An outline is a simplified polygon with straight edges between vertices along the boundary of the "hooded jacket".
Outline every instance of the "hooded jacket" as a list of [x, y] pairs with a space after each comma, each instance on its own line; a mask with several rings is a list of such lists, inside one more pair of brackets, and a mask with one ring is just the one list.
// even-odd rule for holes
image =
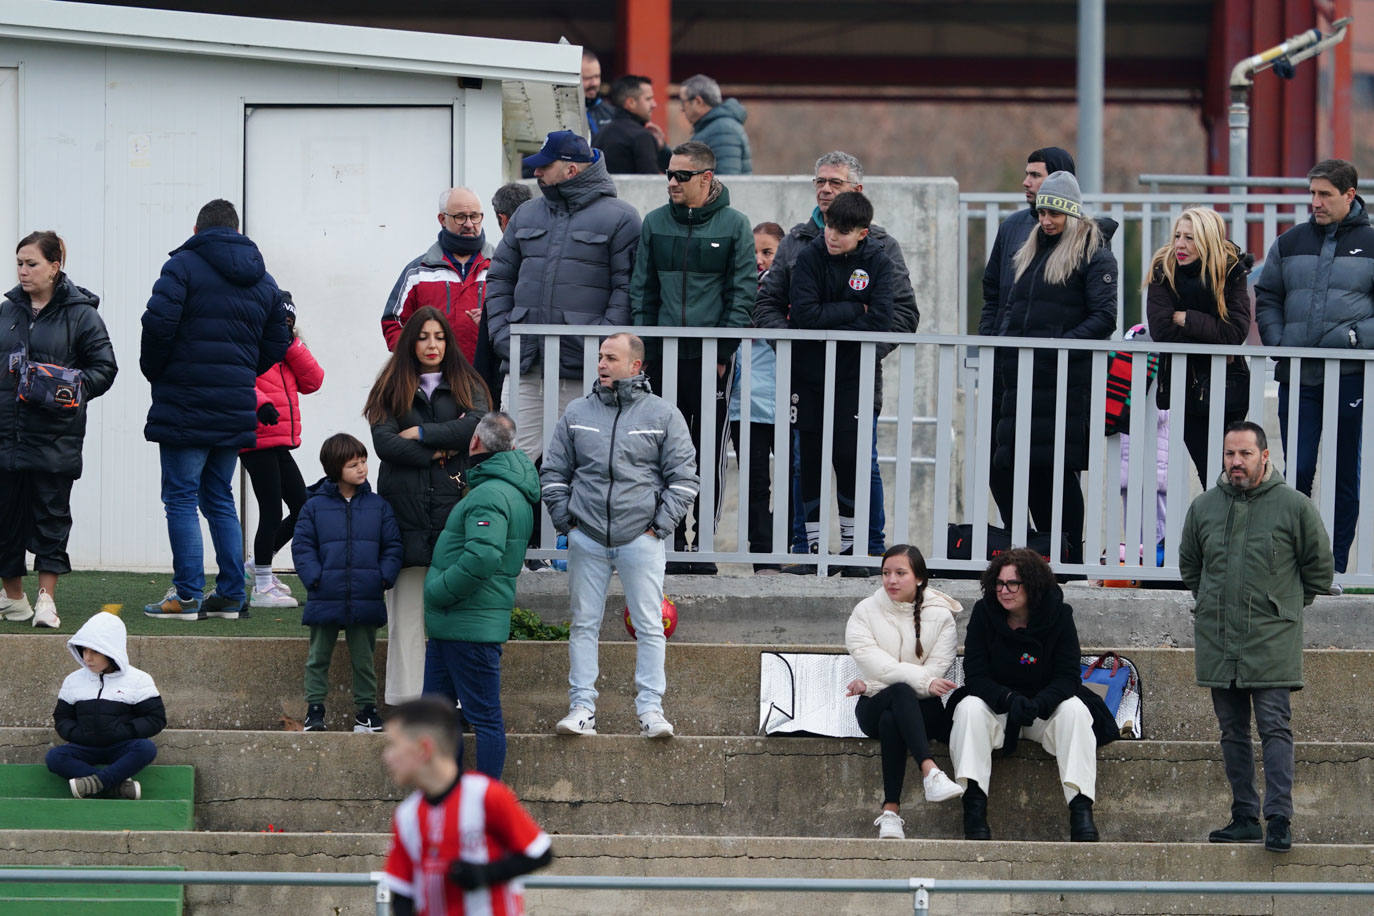
[[1216, 484], [1193, 501], [1186, 515], [1180, 543], [1179, 564], [1182, 581], [1194, 596], [1196, 682], [1202, 687], [1236, 688], [1302, 687], [1303, 608], [1330, 589], [1333, 576], [1333, 558], [1328, 536], [1312, 500], [1286, 484], [1270, 465], [1264, 478], [1253, 488], [1239, 489], [1222, 473]]
[[750, 142], [743, 125], [748, 115], [743, 105], [736, 99], [730, 98], [715, 106], [701, 116], [695, 124], [691, 140], [704, 143], [710, 147], [716, 158], [715, 174], [720, 175], [752, 174], [752, 159]]
[[[522, 204], [513, 215], [498, 246], [487, 275], [486, 305], [492, 348], [501, 359], [503, 372], [509, 371], [511, 324], [622, 326], [630, 325], [630, 282], [642, 221], [633, 206], [619, 199], [599, 150], [596, 160], [572, 178], [554, 185], [540, 185], [541, 196]], [[583, 377], [583, 342], [570, 337], [561, 343], [560, 376], [567, 379]], [[539, 361], [543, 344], [527, 334], [522, 340], [520, 370], [523, 375]]]
[[[636, 254], [630, 292], [633, 321], [636, 326], [705, 327], [748, 327], [758, 287], [753, 238], [748, 217], [731, 207], [728, 188], [714, 180], [708, 198], [699, 208], [673, 202], [652, 211], [645, 217]], [[684, 341], [678, 352], [683, 359], [700, 357], [700, 341]], [[722, 348], [717, 355], [723, 364], [729, 354]]]
[[257, 423], [255, 448], [243, 450], [250, 451], [276, 447], [297, 448], [301, 442], [301, 421], [299, 395], [312, 393], [319, 390], [324, 380], [324, 371], [300, 337], [293, 337], [283, 360], [258, 377], [255, 384], [258, 407], [270, 402], [278, 412], [278, 421], [273, 424]]
[[140, 369], [151, 384], [152, 401], [144, 431], [146, 440], [172, 446], [249, 448], [255, 444], [256, 410], [255, 378], [282, 359], [290, 342], [281, 295], [254, 242], [236, 231], [222, 226], [200, 230], [174, 251], [164, 264], [142, 318]]
[[323, 478], [310, 488], [310, 496], [303, 506], [292, 539], [292, 554], [296, 571], [307, 590], [307, 601], [302, 614], [302, 625], [360, 626], [383, 626], [387, 620], [384, 592], [395, 583], [401, 568], [403, 554], [402, 537], [391, 506], [364, 481], [350, 500], [343, 497], [336, 482]]
[[25, 347], [31, 361], [57, 364], [82, 371], [82, 403], [74, 410], [60, 412], [16, 400], [17, 374], [0, 370], [0, 470], [39, 470], [74, 479], [81, 476], [88, 401], [109, 390], [117, 373], [117, 365], [105, 325], [97, 312], [99, 297], [73, 283], [64, 272], [58, 276], [51, 300], [34, 318], [28, 294], [16, 286], [0, 302], [0, 359], [8, 360], [17, 351]]
[[526, 453], [517, 449], [479, 455], [466, 474], [468, 489], [451, 514], [435, 546], [432, 563], [424, 581], [425, 631], [430, 638], [480, 643], [505, 643], [509, 638], [517, 578], [521, 570], [540, 498], [539, 475]]
[[846, 626], [845, 645], [867, 686], [865, 696], [875, 696], [884, 689], [898, 683], [908, 684], [922, 698], [931, 696], [929, 685], [933, 679], [945, 677], [956, 659], [957, 639], [956, 615], [962, 611], [962, 605], [947, 594], [926, 586], [920, 610], [920, 653], [917, 652], [916, 609], [911, 602], [894, 602], [881, 587], [854, 607]]
[[384, 306], [381, 324], [388, 350], [393, 350], [405, 323], [416, 310], [427, 306], [436, 308], [447, 318], [460, 348], [470, 363], [475, 363], [480, 321], [491, 260], [481, 251], [474, 253], [468, 263], [466, 273], [461, 273], [437, 240], [426, 252], [406, 265], [393, 287]]
[[655, 139], [645, 126], [646, 122], [627, 110], [622, 108], [615, 110], [615, 116], [599, 130], [595, 132], [592, 145], [603, 152], [607, 171], [612, 174], [642, 174], [657, 175], [662, 174], [660, 150]]
[[[1324, 347], [1339, 349], [1367, 349], [1374, 346], [1374, 233], [1363, 198], [1356, 196], [1348, 214], [1339, 224], [1320, 226], [1313, 217], [1281, 234], [1271, 246], [1256, 284], [1255, 315], [1262, 343], [1267, 346]], [[1301, 384], [1320, 384], [1325, 374], [1321, 360], [1303, 361]], [[1288, 382], [1288, 361], [1280, 358], [1275, 373], [1277, 381]], [[1342, 363], [1342, 374], [1362, 372], [1364, 360]]]
[[563, 534], [575, 526], [598, 543], [613, 547], [629, 543], [650, 529], [661, 539], [669, 538], [699, 493], [695, 448], [683, 416], [675, 406], [652, 393], [646, 377], [639, 375], [619, 380], [607, 388], [598, 381], [590, 394], [571, 403], [555, 427], [552, 440], [545, 452], [540, 475], [543, 498], [556, 529]]
[[[83, 624], [65, 645], [80, 667], [64, 679], [53, 715], [56, 731], [64, 741], [91, 747], [105, 747], [129, 740], [151, 738], [166, 727], [165, 708], [152, 676], [128, 663], [127, 632], [122, 620], [114, 614], [98, 612]], [[113, 664], [113, 670], [98, 675], [85, 666], [81, 652], [82, 648], [90, 648], [106, 656]]]

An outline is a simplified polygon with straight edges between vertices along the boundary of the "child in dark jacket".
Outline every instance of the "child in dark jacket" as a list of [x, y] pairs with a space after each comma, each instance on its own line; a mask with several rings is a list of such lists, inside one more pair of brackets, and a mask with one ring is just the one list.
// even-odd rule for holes
[[385, 591], [393, 585], [401, 569], [403, 551], [401, 534], [390, 505], [367, 484], [367, 449], [359, 439], [343, 433], [329, 437], [321, 446], [320, 461], [327, 477], [313, 486], [295, 529], [291, 546], [296, 570], [308, 593], [302, 622], [311, 628], [304, 686], [308, 708], [304, 731], [325, 731], [325, 698], [328, 687], [328, 671], [340, 629], [344, 632], [353, 669], [353, 696], [357, 711], [354, 732], [380, 732], [384, 725], [376, 709], [376, 675], [374, 661], [377, 628], [386, 624]]
[[60, 737], [69, 743], [49, 749], [45, 763], [52, 772], [68, 780], [72, 796], [82, 798], [100, 795], [135, 800], [141, 797], [141, 786], [133, 777], [156, 757], [156, 747], [150, 739], [166, 726], [165, 708], [152, 676], [128, 663], [126, 630], [123, 621], [114, 614], [99, 611], [68, 640], [66, 646], [81, 667], [64, 679], [54, 713], [54, 725]]

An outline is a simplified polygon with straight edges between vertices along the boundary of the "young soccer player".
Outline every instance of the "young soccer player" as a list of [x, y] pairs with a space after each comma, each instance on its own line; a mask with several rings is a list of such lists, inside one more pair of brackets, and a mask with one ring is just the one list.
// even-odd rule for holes
[[428, 696], [396, 706], [386, 722], [383, 761], [392, 779], [402, 787], [416, 790], [398, 806], [394, 816], [392, 841], [384, 872], [393, 894], [392, 911], [395, 916], [459, 916], [478, 913], [494, 916], [518, 916], [524, 912], [521, 888], [516, 878], [547, 865], [552, 859], [550, 838], [537, 825], [506, 786], [479, 773], [460, 771], [461, 737], [455, 708], [450, 701]]

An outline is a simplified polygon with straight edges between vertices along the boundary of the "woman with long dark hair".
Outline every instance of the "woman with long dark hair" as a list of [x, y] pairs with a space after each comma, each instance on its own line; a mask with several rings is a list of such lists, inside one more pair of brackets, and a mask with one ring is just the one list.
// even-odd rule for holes
[[[99, 297], [73, 283], [64, 271], [66, 252], [63, 240], [50, 230], [25, 235], [16, 248], [18, 285], [0, 299], [0, 356], [8, 365], [0, 374], [0, 535], [0, 575], [5, 593], [0, 598], [0, 618], [54, 629], [61, 624], [53, 601], [58, 577], [72, 570], [66, 549], [71, 528], [70, 493], [75, 480], [80, 477], [88, 401], [110, 389], [118, 369], [106, 328], [98, 312]], [[80, 379], [59, 396], [48, 398], [36, 390], [21, 400], [19, 372], [25, 362], [52, 364], [80, 372]], [[25, 593], [26, 551], [34, 554], [39, 588], [32, 606]]]
[[367, 400], [363, 415], [371, 425], [374, 448], [380, 461], [378, 492], [391, 504], [401, 530], [404, 549], [403, 567], [395, 586], [387, 593], [388, 647], [385, 702], [393, 706], [422, 694], [424, 663], [423, 585], [434, 545], [462, 491], [458, 478], [467, 463], [467, 446], [482, 415], [490, 409], [490, 394], [483, 380], [462, 353], [443, 314], [430, 306], [417, 310], [405, 323], [390, 358], [379, 374]]
[[882, 587], [855, 607], [846, 626], [846, 647], [862, 675], [847, 686], [847, 696], [859, 696], [855, 711], [859, 726], [865, 734], [880, 741], [885, 804], [874, 823], [879, 829], [879, 838], [904, 838], [900, 802], [908, 755], [919, 763], [927, 802], [939, 802], [958, 797], [963, 791], [940, 770], [931, 756], [929, 742], [932, 737], [945, 738], [948, 727], [941, 698], [957, 686], [945, 677], [955, 660], [957, 637], [954, 616], [963, 608], [953, 598], [928, 586], [929, 573], [922, 553], [911, 545], [895, 545], [882, 555]]
[[[1156, 251], [1151, 262], [1147, 290], [1147, 316], [1151, 339], [1164, 342], [1239, 345], [1245, 341], [1252, 321], [1247, 277], [1254, 258], [1228, 239], [1224, 219], [1214, 210], [1200, 207], [1187, 209], [1175, 220], [1171, 241]], [[1219, 470], [1219, 461], [1208, 468], [1208, 421], [1211, 397], [1211, 357], [1187, 356], [1184, 378], [1184, 441], [1204, 489]], [[1221, 429], [1246, 416], [1251, 376], [1245, 359], [1229, 356], [1226, 364], [1224, 405]], [[1174, 357], [1165, 355], [1160, 366], [1157, 402], [1160, 409], [1169, 409]], [[1218, 459], [1221, 436], [1216, 437]]]

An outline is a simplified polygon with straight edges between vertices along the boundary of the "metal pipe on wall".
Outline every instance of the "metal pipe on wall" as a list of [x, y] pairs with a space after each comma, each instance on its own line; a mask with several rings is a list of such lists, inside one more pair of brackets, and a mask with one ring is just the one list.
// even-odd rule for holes
[[1084, 193], [1100, 193], [1102, 189], [1103, 161], [1103, 128], [1105, 49], [1105, 0], [1079, 0], [1077, 69], [1078, 119], [1077, 178]]

